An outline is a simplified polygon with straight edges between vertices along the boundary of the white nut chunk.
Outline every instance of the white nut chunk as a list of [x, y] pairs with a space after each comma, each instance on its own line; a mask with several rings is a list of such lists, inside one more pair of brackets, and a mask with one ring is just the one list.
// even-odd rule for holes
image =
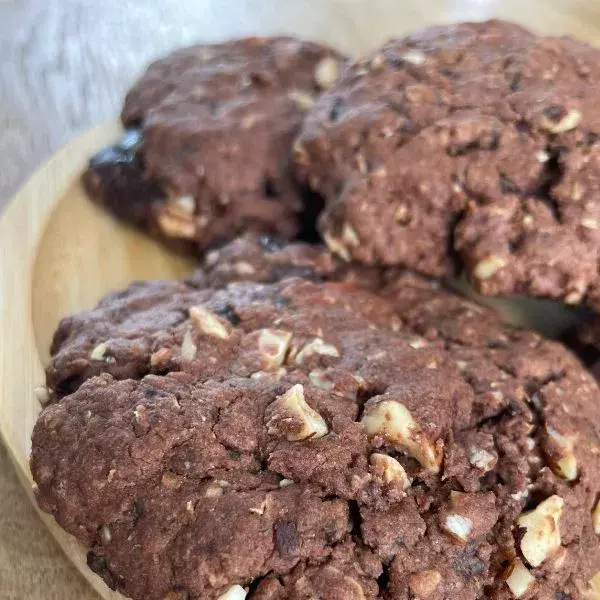
[[301, 365], [311, 356], [318, 355], [336, 357], [340, 356], [338, 349], [334, 346], [325, 342], [322, 338], [316, 338], [303, 346], [295, 357], [296, 364]]
[[592, 521], [595, 533], [600, 536], [600, 500], [598, 500], [592, 512]]
[[219, 596], [217, 600], [245, 600], [247, 593], [240, 585], [234, 585], [228, 589], [225, 593]]
[[397, 447], [415, 459], [426, 469], [433, 472], [439, 472], [441, 458], [434, 443], [428, 439], [409, 411], [401, 402], [394, 400], [386, 400], [366, 407], [362, 422], [368, 437], [380, 436], [389, 444]]
[[572, 481], [576, 479], [578, 473], [577, 462], [574, 450], [576, 440], [576, 436], [566, 436], [551, 428], [546, 427], [546, 433], [548, 440], [546, 447], [546, 457], [554, 473], [568, 481]]
[[442, 579], [441, 574], [435, 570], [427, 570], [413, 573], [409, 576], [409, 587], [415, 598], [421, 598], [425, 599], [430, 597], [436, 590]]
[[292, 337], [292, 333], [288, 331], [275, 329], [262, 329], [259, 335], [258, 342], [258, 346], [263, 362], [263, 367], [267, 369], [279, 367], [285, 362], [286, 354]]
[[445, 517], [442, 525], [445, 531], [453, 538], [461, 542], [467, 542], [470, 535], [473, 529], [473, 523], [469, 518], [459, 514], [450, 514]]
[[562, 133], [573, 130], [581, 124], [582, 116], [580, 111], [576, 109], [572, 109], [557, 119], [553, 118], [547, 114], [542, 114], [540, 120], [540, 125], [542, 129], [555, 134]]
[[385, 485], [400, 485], [404, 491], [409, 488], [411, 484], [410, 480], [403, 466], [394, 458], [385, 454], [375, 453], [370, 456], [371, 474]]
[[185, 239], [193, 239], [196, 235], [196, 226], [193, 220], [186, 216], [185, 217], [178, 212], [177, 214], [167, 211], [163, 211], [158, 218], [158, 223], [159, 227], [164, 234], [170, 237]]
[[471, 448], [469, 454], [469, 463], [476, 468], [486, 472], [493, 468], [497, 461], [497, 456], [481, 448]]
[[190, 330], [188, 329], [185, 333], [182, 341], [181, 350], [181, 356], [186, 360], [193, 360], [196, 356], [197, 351], [197, 347], [194, 341]]
[[347, 247], [342, 243], [342, 240], [333, 235], [330, 231], [325, 230], [323, 233], [323, 238], [329, 250], [334, 254], [338, 256], [345, 261], [348, 262], [352, 259], [349, 251]]
[[229, 338], [229, 332], [225, 326], [216, 315], [205, 308], [201, 306], [193, 306], [189, 308], [189, 313], [190, 317], [194, 322], [202, 333], [206, 335], [224, 340]]
[[288, 441], [300, 441], [308, 439], [315, 439], [325, 436], [328, 432], [327, 424], [320, 414], [311, 408], [304, 399], [304, 387], [300, 384], [296, 384], [284, 394], [278, 397], [268, 408], [269, 417], [267, 423], [267, 429], [270, 434], [283, 434]]
[[291, 90], [288, 94], [289, 98], [294, 102], [299, 110], [304, 112], [308, 110], [312, 107], [315, 102], [315, 98], [309, 93], [301, 90]]
[[561, 547], [561, 538], [559, 528], [559, 523], [564, 503], [563, 499], [555, 494], [539, 504], [534, 510], [521, 514], [517, 520], [517, 524], [527, 530], [521, 539], [520, 546], [523, 556], [531, 566], [538, 567], [550, 556]]
[[406, 51], [401, 55], [401, 59], [404, 61], [417, 66], [422, 65], [427, 59], [426, 55], [422, 52], [416, 49], [411, 49]]
[[320, 88], [324, 90], [331, 88], [335, 84], [338, 79], [340, 71], [340, 68], [337, 60], [331, 57], [326, 57], [319, 61], [316, 66], [314, 73], [315, 81]]
[[99, 361], [104, 360], [105, 356], [108, 346], [106, 342], [102, 342], [95, 346], [92, 350], [89, 355], [90, 359]]
[[514, 597], [519, 598], [523, 596], [535, 582], [535, 578], [524, 565], [520, 559], [515, 559], [508, 568], [504, 575], [505, 580], [508, 587]]
[[504, 267], [508, 264], [506, 259], [499, 255], [491, 255], [478, 262], [474, 268], [473, 273], [474, 277], [479, 280], [486, 280], [493, 276], [496, 272]]

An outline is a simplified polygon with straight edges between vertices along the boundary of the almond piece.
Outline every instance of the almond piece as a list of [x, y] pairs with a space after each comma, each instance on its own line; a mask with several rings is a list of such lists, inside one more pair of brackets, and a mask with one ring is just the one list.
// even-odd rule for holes
[[306, 359], [317, 354], [325, 356], [338, 357], [340, 356], [338, 349], [334, 346], [325, 342], [322, 338], [316, 338], [303, 346], [295, 357], [295, 364], [302, 365]]
[[264, 329], [260, 331], [258, 339], [258, 348], [263, 360], [263, 368], [268, 369], [279, 367], [284, 363], [287, 351], [289, 347], [292, 337], [292, 333], [288, 331], [275, 329]]
[[375, 478], [379, 480], [382, 484], [389, 485], [400, 485], [404, 491], [409, 488], [411, 484], [410, 480], [403, 466], [394, 458], [385, 454], [377, 453], [373, 453], [370, 457], [371, 472]]
[[554, 451], [546, 453], [546, 457], [552, 470], [559, 476], [568, 481], [572, 481], [576, 479], [578, 473], [577, 462], [574, 450], [574, 446], [576, 441], [576, 436], [566, 436], [551, 428], [546, 427], [546, 434], [550, 443], [551, 449]]
[[564, 503], [563, 499], [555, 494], [542, 502], [533, 510], [520, 515], [517, 520], [517, 524], [527, 530], [520, 541], [520, 547], [524, 557], [532, 567], [538, 567], [550, 556], [561, 547], [561, 538], [559, 528], [559, 522]]
[[218, 597], [217, 600], [245, 600], [247, 593], [244, 588], [239, 585], [235, 585], [230, 587], [226, 592]]
[[282, 435], [289, 441], [300, 441], [308, 439], [315, 439], [325, 436], [329, 431], [326, 423], [319, 413], [312, 409], [306, 402], [304, 398], [304, 387], [300, 384], [296, 384], [284, 394], [278, 397], [268, 408], [269, 417], [266, 425], [269, 433]]
[[441, 460], [434, 443], [426, 437], [418, 423], [414, 419], [410, 412], [401, 402], [394, 400], [385, 400], [366, 407], [362, 420], [366, 432], [369, 437], [381, 436], [386, 442], [399, 448], [414, 458], [426, 469], [433, 472], [439, 472]]
[[527, 592], [531, 585], [535, 582], [535, 578], [524, 565], [522, 561], [518, 558], [513, 561], [504, 574], [505, 581], [512, 594], [517, 598], [521, 597]]
[[229, 333], [226, 327], [216, 315], [205, 308], [201, 306], [193, 306], [189, 308], [189, 315], [198, 327], [200, 331], [206, 335], [218, 338], [224, 340], [229, 338]]

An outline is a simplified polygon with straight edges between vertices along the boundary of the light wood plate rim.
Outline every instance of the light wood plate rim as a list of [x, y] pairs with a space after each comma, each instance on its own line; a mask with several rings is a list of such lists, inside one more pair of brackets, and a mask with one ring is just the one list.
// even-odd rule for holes
[[0, 219], [0, 334], [2, 341], [0, 345], [0, 436], [16, 469], [17, 474], [42, 520], [63, 551], [104, 600], [123, 599], [122, 595], [109, 591], [102, 580], [87, 568], [85, 550], [75, 539], [60, 528], [52, 517], [39, 510], [33, 496], [33, 483], [28, 464], [31, 431], [39, 409], [31, 400], [36, 386], [44, 383], [44, 373], [35, 338], [32, 310], [32, 277], [39, 245], [51, 215], [61, 198], [80, 176], [90, 154], [115, 138], [120, 129], [117, 121], [109, 121], [90, 130], [73, 140], [55, 154], [35, 173], [12, 199]]

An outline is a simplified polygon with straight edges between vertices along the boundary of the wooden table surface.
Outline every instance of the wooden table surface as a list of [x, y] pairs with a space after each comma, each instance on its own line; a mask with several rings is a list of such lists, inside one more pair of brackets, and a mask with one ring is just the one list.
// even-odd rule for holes
[[[574, 35], [600, 46], [600, 1], [594, 0], [155, 0], [0, 0], [0, 210], [25, 179], [52, 153], [77, 133], [117, 114], [124, 91], [147, 62], [172, 48], [201, 40], [215, 40], [252, 33], [292, 33], [329, 42], [352, 54], [363, 52], [391, 36], [430, 24], [460, 20], [479, 20], [494, 16], [516, 20], [540, 32]], [[97, 597], [57, 549], [22, 493], [5, 451], [0, 446], [0, 600], [91, 600]]]

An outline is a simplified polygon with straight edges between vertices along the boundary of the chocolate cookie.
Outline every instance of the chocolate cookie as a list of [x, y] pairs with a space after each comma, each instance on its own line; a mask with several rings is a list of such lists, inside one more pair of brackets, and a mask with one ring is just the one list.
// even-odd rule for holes
[[123, 108], [122, 119], [127, 131], [116, 144], [104, 149], [91, 159], [84, 181], [92, 197], [119, 217], [190, 251], [199, 251], [247, 230], [291, 238], [301, 230], [304, 212], [310, 222], [319, 206], [309, 205], [317, 200], [301, 193], [291, 176], [289, 165], [289, 149], [305, 112], [320, 92], [334, 83], [343, 64], [343, 57], [326, 46], [284, 37], [248, 38], [220, 44], [195, 46], [179, 50], [152, 64], [128, 94]]
[[[600, 489], [600, 392], [594, 380], [562, 345], [485, 320], [488, 314], [416, 277], [404, 273], [390, 280], [379, 298], [346, 282], [317, 282], [296, 278], [274, 283], [237, 282], [217, 291], [185, 284], [147, 283], [107, 296], [96, 309], [61, 324], [50, 374], [65, 395], [43, 410], [33, 433], [32, 467], [39, 505], [90, 548], [88, 563], [111, 586], [137, 599], [158, 599], [347, 600], [383, 599], [578, 598], [595, 586], [600, 564], [598, 493]], [[71, 378], [61, 375], [77, 364]]]
[[493, 21], [432, 28], [416, 35], [390, 41], [378, 51], [352, 65], [334, 87], [321, 97], [309, 112], [293, 152], [298, 175], [326, 197], [327, 206], [319, 225], [329, 248], [345, 259], [355, 259], [371, 264], [405, 265], [434, 276], [452, 275], [462, 263], [479, 290], [487, 294], [522, 294], [555, 298], [575, 304], [598, 285], [598, 263], [600, 247], [599, 114], [600, 51], [568, 38], [540, 37], [508, 22]]

